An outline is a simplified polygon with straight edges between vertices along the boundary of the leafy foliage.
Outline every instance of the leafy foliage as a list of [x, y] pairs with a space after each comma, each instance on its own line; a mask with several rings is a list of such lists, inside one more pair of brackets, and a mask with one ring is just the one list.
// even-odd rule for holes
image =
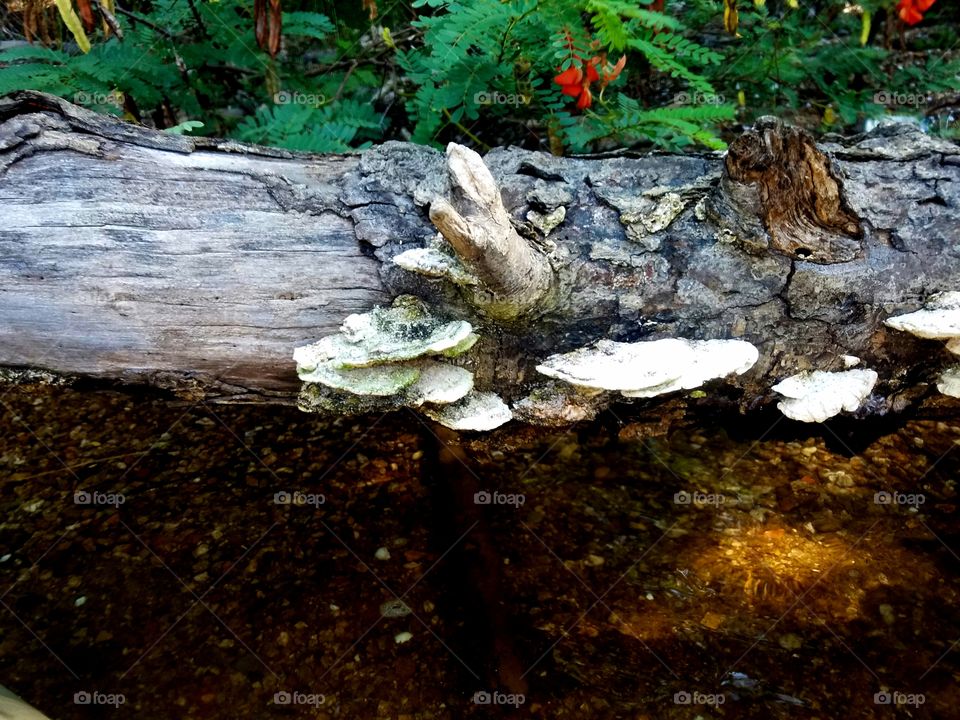
[[[112, 1], [59, 0], [57, 5], [24, 4], [22, 35], [36, 44], [7, 43], [0, 53], [0, 95], [23, 87], [53, 93], [89, 107], [177, 133], [201, 133], [311, 152], [343, 152], [394, 137], [438, 146], [452, 139], [480, 146], [509, 143], [578, 153], [635, 144], [675, 149], [697, 145], [719, 150], [738, 128], [761, 114], [777, 114], [807, 127], [848, 131], [884, 114], [919, 115], [935, 101], [949, 109], [926, 121], [931, 131], [954, 137], [958, 133], [948, 100], [960, 84], [960, 56], [950, 52], [960, 8], [936, 2], [906, 40], [892, 0], [804, 0], [640, 0], [420, 0], [379, 8], [375, 26], [369, 12], [376, 3], [284, 0], [284, 13], [271, 1], [271, 28], [282, 27], [279, 45], [272, 34], [268, 53], [255, 34], [257, 16], [268, 3], [251, 0], [132, 0], [115, 12]], [[122, 31], [122, 39], [105, 22], [111, 18]]]
[[[912, 101], [960, 85], [960, 64], [956, 59], [949, 61], [943, 53], [919, 66], [910, 54], [905, 61], [891, 47], [893, 40], [889, 33], [895, 19], [890, 14], [895, 3], [884, 0], [867, 0], [859, 4], [861, 14], [844, 12], [849, 5], [841, 0], [824, 0], [816, 4], [816, 13], [799, 12], [778, 4], [742, 4], [739, 25], [740, 39], [727, 41], [724, 62], [707, 70], [710, 82], [728, 97], [740, 97], [744, 120], [765, 114], [776, 114], [799, 124], [849, 129], [867, 118], [876, 118], [888, 113], [907, 115], [918, 113], [925, 103]], [[689, 15], [691, 25], [706, 25], [716, 14], [715, 0], [692, 0]], [[884, 102], [885, 98], [910, 98], [910, 103]], [[878, 15], [886, 21], [874, 22]]]
[[[332, 44], [337, 28], [327, 16], [313, 12], [287, 12], [282, 16], [288, 52], [275, 60], [257, 47], [252, 20], [252, 2], [241, 0], [195, 3], [196, 14], [181, 0], [154, 0], [142, 21], [119, 18], [124, 29], [122, 40], [112, 36], [95, 43], [88, 53], [30, 45], [8, 48], [0, 53], [0, 94], [25, 88], [50, 92], [92, 108], [165, 127], [179, 125], [185, 132], [196, 131], [282, 147], [320, 152], [343, 152], [366, 140], [380, 138], [387, 124], [369, 105], [377, 81], [367, 72], [356, 72], [348, 79], [343, 72], [308, 77], [298, 50], [317, 43]], [[290, 104], [277, 104], [278, 97], [287, 97]]]
[[[371, 107], [354, 101], [342, 101], [335, 106], [329, 105], [318, 108], [302, 105], [290, 104], [259, 108], [254, 115], [241, 122], [237, 128], [236, 137], [241, 140], [271, 146], [281, 146], [295, 150], [318, 152], [348, 152], [355, 148], [354, 144], [361, 136], [378, 137], [382, 128], [380, 119], [376, 117]], [[367, 141], [361, 148], [371, 144]]]
[[[591, 56], [605, 57], [606, 52], [634, 51], [656, 69], [669, 74], [702, 93], [712, 93], [712, 86], [697, 68], [720, 61], [722, 56], [678, 34], [685, 28], [676, 18], [620, 0], [588, 0], [584, 3], [555, 0], [480, 0], [466, 4], [451, 0], [420, 0], [415, 6], [430, 5], [437, 12], [413, 24], [424, 31], [422, 45], [399, 55], [398, 61], [418, 90], [408, 102], [408, 110], [415, 121], [413, 140], [432, 143], [447, 123], [462, 128], [465, 121], [476, 121], [482, 111], [486, 117], [542, 118], [546, 127], [559, 134], [569, 147], [580, 152], [599, 139], [614, 143], [642, 137], [665, 146], [679, 146], [695, 140], [716, 147], [724, 145], [710, 130], [695, 122], [734, 117], [732, 105], [719, 114], [716, 108], [659, 108], [657, 112], [628, 115], [619, 101], [623, 91], [615, 90], [609, 98], [601, 96], [598, 109], [580, 116], [572, 114], [546, 79]], [[590, 18], [586, 27], [582, 20], [584, 13]]]

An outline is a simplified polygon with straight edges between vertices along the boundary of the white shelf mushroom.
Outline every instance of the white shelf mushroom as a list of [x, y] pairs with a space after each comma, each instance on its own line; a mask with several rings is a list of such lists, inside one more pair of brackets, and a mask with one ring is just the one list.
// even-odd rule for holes
[[623, 392], [624, 397], [651, 397], [673, 391], [694, 389], [713, 379], [742, 374], [751, 368], [759, 358], [759, 353], [756, 347], [746, 341], [734, 340], [708, 340], [706, 341], [686, 341], [692, 351], [681, 375], [678, 379], [653, 388]]
[[335, 412], [348, 414], [380, 411], [407, 406], [418, 408], [427, 404], [438, 406], [458, 402], [473, 391], [474, 377], [468, 369], [436, 361], [437, 356], [456, 356], [466, 351], [478, 340], [469, 322], [456, 320], [446, 321], [433, 317], [422, 302], [411, 296], [399, 296], [389, 308], [377, 307], [367, 313], [350, 315], [342, 322], [340, 333], [328, 336], [312, 344], [296, 348], [294, 354], [299, 378], [304, 382], [298, 401], [299, 408], [311, 412]]
[[432, 419], [453, 430], [468, 431], [486, 431], [494, 429], [511, 420], [513, 416], [510, 409], [499, 396], [491, 392], [471, 392], [462, 399], [454, 403], [437, 407], [424, 406], [423, 413]]
[[393, 257], [393, 263], [406, 270], [433, 278], [443, 278], [449, 280], [457, 285], [479, 285], [479, 279], [468, 270], [458, 258], [451, 254], [432, 247], [409, 249]]
[[589, 346], [568, 353], [551, 356], [536, 368], [541, 374], [564, 381], [581, 389], [599, 391], [619, 391], [625, 397], [651, 397], [683, 389], [697, 388], [709, 380], [745, 372], [754, 365], [759, 356], [758, 350], [750, 343], [739, 340], [718, 340], [698, 341], [670, 339], [624, 343], [603, 339]]
[[316, 364], [311, 371], [306, 371], [299, 362], [299, 379], [304, 382], [321, 384], [334, 389], [349, 392], [357, 395], [382, 396], [394, 395], [415, 382], [420, 376], [420, 370], [412, 364], [393, 364], [347, 369], [336, 368], [329, 363]]
[[814, 371], [801, 373], [792, 376], [773, 386], [772, 389], [787, 398], [778, 403], [778, 407], [786, 417], [803, 422], [822, 422], [844, 411], [853, 412], [860, 408], [872, 391], [878, 378], [876, 371], [866, 369], [854, 369], [839, 372]]
[[413, 408], [424, 403], [441, 404], [449, 404], [460, 400], [473, 390], [474, 384], [474, 377], [472, 372], [460, 367], [434, 361], [426, 360], [418, 362], [421, 373], [417, 381], [406, 389], [407, 404]]
[[[920, 338], [945, 340], [947, 351], [960, 356], [960, 292], [951, 291], [937, 294], [930, 297], [925, 304], [924, 309], [911, 313], [890, 318], [885, 321], [886, 325], [895, 329], [908, 332]], [[954, 397], [960, 397], [960, 365], [956, 365], [942, 372], [937, 387], [941, 393]]]
[[411, 296], [399, 296], [390, 308], [377, 307], [368, 313], [350, 315], [343, 321], [340, 333], [327, 336], [312, 344], [298, 347], [293, 352], [299, 375], [311, 374], [322, 365], [334, 370], [366, 367], [413, 359], [428, 355], [454, 355], [466, 351], [477, 339], [469, 322], [458, 320], [446, 322], [432, 317], [423, 303]]
[[937, 386], [938, 390], [942, 393], [951, 397], [960, 398], [960, 364], [947, 369], [941, 373]]
[[960, 292], [943, 292], [930, 297], [925, 304], [924, 309], [915, 312], [889, 318], [883, 322], [892, 328], [910, 333], [920, 338], [946, 340], [948, 350], [960, 355]]

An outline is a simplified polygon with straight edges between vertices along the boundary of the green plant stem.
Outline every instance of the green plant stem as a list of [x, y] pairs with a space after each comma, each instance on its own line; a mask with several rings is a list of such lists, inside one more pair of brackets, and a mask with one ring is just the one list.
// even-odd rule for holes
[[194, 0], [188, 0], [188, 4], [203, 38], [209, 38], [210, 35], [196, 6]]
[[359, 64], [359, 60], [354, 60], [349, 66], [336, 91], [332, 100], [334, 101], [338, 100], [341, 96], [345, 87], [345, 86], [353, 72], [355, 71]]
[[512, 29], [540, 7], [540, 3], [536, 3], [531, 9], [517, 17], [511, 19], [510, 23], [504, 32], [497, 60], [498, 65], [501, 61], [502, 62], [508, 40]]
[[468, 137], [476, 144], [484, 150], [484, 152], [490, 150], [491, 146], [483, 141], [458, 121], [453, 120], [452, 116], [448, 109], [444, 107], [443, 112], [449, 123], [453, 125]]
[[136, 14], [119, 7], [115, 7], [116, 13], [127, 17], [136, 23], [138, 22], [169, 39], [173, 39], [172, 33]]

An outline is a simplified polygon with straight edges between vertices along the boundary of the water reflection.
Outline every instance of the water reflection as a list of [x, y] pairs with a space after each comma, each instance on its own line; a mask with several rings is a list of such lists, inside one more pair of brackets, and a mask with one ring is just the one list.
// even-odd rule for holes
[[[97, 718], [105, 709], [73, 702], [75, 692], [124, 695], [129, 717], [167, 717], [156, 708], [174, 708], [185, 717], [424, 718], [695, 718], [951, 717], [958, 702], [958, 531], [955, 506], [960, 420], [919, 420], [869, 436], [837, 425], [810, 436], [809, 429], [781, 422], [769, 433], [714, 424], [646, 438], [612, 415], [594, 426], [551, 434], [513, 426], [484, 437], [457, 437], [404, 414], [331, 423], [284, 408], [174, 407], [157, 397], [44, 389], [16, 389], [4, 396], [0, 460], [0, 629], [0, 680], [54, 718]], [[281, 493], [324, 498], [322, 503], [276, 503]], [[123, 503], [77, 503], [76, 493], [125, 499]]]

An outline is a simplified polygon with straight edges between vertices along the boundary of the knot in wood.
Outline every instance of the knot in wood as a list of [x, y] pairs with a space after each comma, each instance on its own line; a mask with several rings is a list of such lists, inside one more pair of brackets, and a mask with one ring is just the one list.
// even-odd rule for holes
[[735, 191], [738, 184], [751, 186], [756, 203], [751, 207], [739, 207], [742, 212], [758, 212], [768, 236], [770, 248], [794, 258], [821, 263], [848, 262], [860, 254], [862, 231], [860, 220], [845, 199], [841, 182], [834, 172], [829, 158], [817, 148], [811, 135], [802, 129], [786, 126], [779, 119], [766, 117], [759, 120], [754, 127], [731, 143], [725, 162], [727, 194], [733, 206], [742, 205], [743, 192]]

